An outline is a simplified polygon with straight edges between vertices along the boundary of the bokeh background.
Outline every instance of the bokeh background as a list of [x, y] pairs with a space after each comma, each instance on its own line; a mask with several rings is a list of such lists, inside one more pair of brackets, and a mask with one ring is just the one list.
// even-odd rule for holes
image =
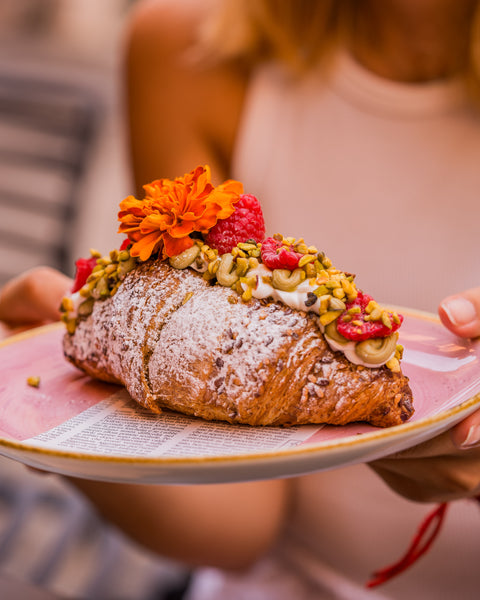
[[[91, 246], [105, 253], [118, 244], [116, 215], [119, 201], [133, 190], [126, 160], [121, 68], [123, 56], [125, 22], [134, 2], [125, 0], [0, 0], [0, 254], [0, 285], [9, 278], [39, 264], [49, 264], [71, 275], [75, 258], [87, 254]], [[175, 597], [177, 584], [182, 582], [185, 572], [179, 566], [152, 556], [127, 540], [117, 531], [106, 525], [89, 505], [59, 477], [39, 475], [14, 462], [0, 457], [0, 599], [37, 597], [32, 590], [42, 590], [61, 598], [129, 600], [159, 600]], [[9, 582], [22, 582], [33, 587], [21, 597], [10, 591]]]
[[0, 284], [13, 275], [37, 264], [49, 264], [71, 274], [74, 259], [94, 247], [106, 253], [119, 241], [116, 232], [116, 213], [119, 201], [132, 190], [125, 155], [121, 75], [123, 55], [125, 21], [134, 2], [124, 0], [0, 0], [0, 250], [4, 259], [0, 262]]

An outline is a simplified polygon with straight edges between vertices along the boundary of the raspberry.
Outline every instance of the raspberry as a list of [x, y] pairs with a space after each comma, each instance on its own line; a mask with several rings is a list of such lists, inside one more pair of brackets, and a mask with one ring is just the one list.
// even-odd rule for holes
[[119, 251], [122, 251], [127, 249], [130, 245], [132, 243], [130, 239], [128, 238], [125, 238], [120, 246]]
[[97, 259], [94, 257], [87, 259], [81, 258], [76, 261], [76, 273], [74, 282], [70, 293], [74, 293], [82, 288], [85, 284], [94, 267], [95, 267], [97, 263]]
[[287, 240], [279, 241], [270, 237], [263, 242], [261, 252], [262, 261], [269, 269], [287, 269], [292, 271], [298, 267], [298, 263], [302, 256], [303, 255], [290, 249]]
[[[391, 323], [391, 328], [384, 324], [381, 320], [377, 321], [364, 321], [367, 314], [366, 309], [372, 297], [358, 290], [357, 298], [347, 303], [345, 312], [337, 319], [337, 329], [340, 334], [346, 338], [353, 341], [362, 341], [373, 338], [381, 338], [386, 337], [398, 330], [403, 320], [403, 315], [398, 315], [398, 323], [394, 322], [392, 313], [385, 311], [390, 319]], [[359, 309], [358, 313], [352, 314], [348, 312], [351, 309]]]
[[249, 240], [254, 240], [261, 243], [265, 236], [265, 227], [263, 215], [260, 205], [256, 197], [250, 194], [243, 194], [236, 204], [234, 213], [228, 218], [217, 221], [216, 225], [209, 231], [205, 238], [205, 242], [211, 247], [218, 250], [220, 255], [228, 253], [239, 243]]

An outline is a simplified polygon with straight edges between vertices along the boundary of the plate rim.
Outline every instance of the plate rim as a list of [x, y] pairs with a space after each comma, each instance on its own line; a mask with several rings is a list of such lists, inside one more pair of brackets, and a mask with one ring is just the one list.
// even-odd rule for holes
[[[431, 425], [448, 420], [457, 415], [480, 403], [480, 393], [454, 407], [441, 412], [434, 416], [426, 417], [416, 422], [403, 424], [364, 434], [348, 436], [339, 440], [333, 440], [319, 443], [303, 444], [283, 450], [276, 450], [246, 454], [190, 456], [186, 457], [167, 456], [148, 457], [132, 455], [104, 455], [82, 452], [71, 452], [38, 446], [4, 438], [0, 438], [0, 447], [10, 448], [15, 450], [66, 459], [71, 459], [114, 464], [121, 463], [165, 466], [183, 464], [187, 465], [196, 464], [249, 461], [259, 461], [267, 459], [294, 457], [317, 454], [334, 449], [345, 449], [363, 445], [365, 441], [372, 442], [381, 441], [391, 436], [400, 441], [418, 429], [422, 430]], [[401, 434], [396, 435], [400, 430]]]

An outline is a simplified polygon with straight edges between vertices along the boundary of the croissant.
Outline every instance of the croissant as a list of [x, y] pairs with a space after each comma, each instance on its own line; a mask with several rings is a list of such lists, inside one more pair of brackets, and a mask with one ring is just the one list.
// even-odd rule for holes
[[345, 424], [355, 421], [365, 421], [381, 427], [402, 423], [412, 415], [411, 393], [406, 377], [387, 368], [362, 368], [348, 361], [343, 354], [331, 350], [315, 322], [313, 313], [303, 314], [279, 303], [267, 303], [254, 299], [247, 302], [238, 301], [230, 289], [209, 283], [194, 271], [174, 269], [164, 262], [148, 261], [129, 273], [114, 296], [94, 305], [92, 314], [78, 323], [73, 335], [66, 333], [64, 339], [64, 353], [71, 362], [94, 378], [124, 385], [134, 400], [156, 412], [166, 408], [206, 419], [253, 425], [293, 425], [311, 423]]
[[[65, 358], [94, 378], [123, 385], [135, 401], [157, 413], [169, 409], [205, 419], [252, 425], [346, 424], [360, 420], [382, 428], [403, 423], [413, 414], [412, 391], [398, 364], [402, 350], [396, 343], [401, 319], [394, 313], [378, 312], [379, 306], [355, 288], [353, 277], [335, 270], [325, 255], [290, 238], [268, 238], [259, 244], [253, 238], [222, 254], [205, 244], [205, 239], [190, 238], [184, 249], [178, 246], [180, 238], [150, 237], [148, 251], [141, 235], [132, 235], [132, 213], [138, 221], [139, 205], [129, 198], [120, 214], [128, 224], [129, 238], [123, 248], [103, 258], [95, 254], [88, 263], [76, 263], [85, 270], [75, 292], [62, 303], [67, 330], [63, 342]], [[391, 344], [383, 359], [371, 358], [368, 351]], [[363, 339], [373, 327], [385, 337], [373, 339], [373, 346]], [[225, 208], [227, 192], [234, 196], [227, 183], [224, 199], [215, 201]], [[167, 244], [177, 244], [174, 251], [164, 255]], [[214, 234], [206, 240], [216, 244]], [[125, 206], [135, 206], [129, 214]]]

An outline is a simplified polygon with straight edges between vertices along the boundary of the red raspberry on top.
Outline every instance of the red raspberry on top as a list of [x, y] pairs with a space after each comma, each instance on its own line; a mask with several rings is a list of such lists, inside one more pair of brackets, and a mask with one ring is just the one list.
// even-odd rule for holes
[[[365, 294], [359, 290], [356, 299], [347, 303], [345, 312], [337, 319], [337, 331], [346, 338], [353, 341], [362, 341], [373, 338], [381, 338], [386, 337], [397, 331], [403, 320], [404, 316], [384, 310], [377, 306], [378, 315], [374, 314], [373, 310], [366, 309], [373, 300], [371, 296]], [[370, 318], [375, 316], [375, 320]]]
[[96, 266], [97, 260], [94, 256], [90, 258], [80, 258], [75, 262], [76, 268], [76, 272], [74, 281], [73, 285], [71, 289], [71, 293], [74, 293], [81, 289], [85, 284], [94, 267]]
[[230, 217], [217, 221], [216, 225], [209, 231], [205, 238], [205, 242], [212, 248], [217, 249], [220, 255], [228, 253], [239, 243], [249, 240], [255, 240], [255, 242], [262, 242], [265, 236], [265, 227], [263, 215], [260, 204], [254, 195], [248, 194], [242, 194], [239, 200], [235, 205], [235, 210]]
[[119, 251], [122, 251], [127, 249], [132, 243], [130, 239], [128, 238], [125, 238], [120, 246]]
[[293, 271], [298, 267], [299, 261], [303, 255], [294, 251], [292, 245], [285, 240], [281, 241], [270, 237], [263, 242], [261, 252], [262, 261], [269, 269], [285, 269]]

